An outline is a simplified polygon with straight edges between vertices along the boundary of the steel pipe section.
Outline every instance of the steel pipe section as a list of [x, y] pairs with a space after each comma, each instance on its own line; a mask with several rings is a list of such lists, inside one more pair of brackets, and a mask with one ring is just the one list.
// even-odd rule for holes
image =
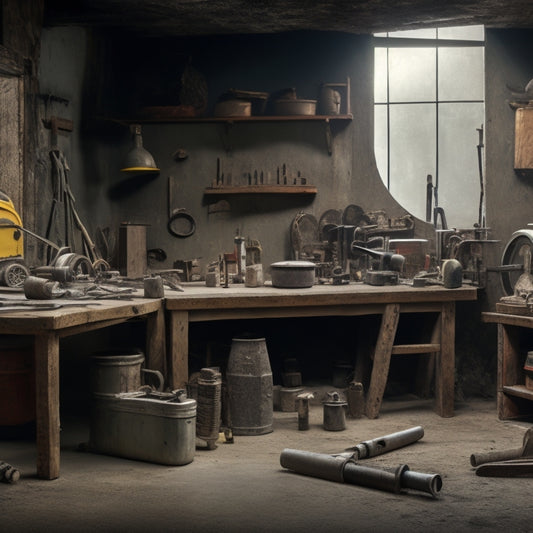
[[349, 457], [330, 455], [286, 448], [281, 452], [280, 461], [281, 466], [300, 474], [338, 482], [344, 482], [391, 492], [398, 493], [403, 489], [411, 489], [426, 492], [436, 497], [442, 487], [442, 480], [439, 474], [426, 474], [411, 471], [407, 465], [401, 465], [392, 471], [360, 465]]

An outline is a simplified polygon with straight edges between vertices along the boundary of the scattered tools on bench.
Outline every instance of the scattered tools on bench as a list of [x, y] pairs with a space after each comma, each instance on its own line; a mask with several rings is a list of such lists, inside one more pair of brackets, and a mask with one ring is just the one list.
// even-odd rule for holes
[[298, 473], [332, 481], [343, 482], [398, 493], [405, 489], [419, 490], [430, 494], [435, 497], [442, 488], [442, 480], [439, 474], [428, 474], [411, 471], [408, 466], [403, 464], [393, 469], [365, 466], [358, 463], [359, 459], [380, 455], [418, 441], [423, 435], [423, 428], [415, 427], [410, 429], [360, 443], [349, 450], [356, 450], [351, 453], [327, 454], [304, 451], [287, 448], [282, 451], [280, 458], [281, 466]]

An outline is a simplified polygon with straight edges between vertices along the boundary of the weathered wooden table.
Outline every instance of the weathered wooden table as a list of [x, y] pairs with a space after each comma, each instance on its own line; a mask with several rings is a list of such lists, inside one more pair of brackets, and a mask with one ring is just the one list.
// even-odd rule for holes
[[[183, 387], [188, 379], [189, 323], [216, 320], [300, 317], [381, 315], [381, 323], [379, 333], [373, 351], [373, 362], [366, 403], [366, 414], [370, 419], [378, 416], [387, 379], [392, 354], [435, 354], [435, 366], [436, 412], [443, 417], [453, 416], [454, 399], [455, 339], [455, 301], [476, 300], [478, 290], [467, 286], [456, 289], [446, 289], [441, 286], [432, 286], [417, 288], [407, 285], [379, 287], [358, 283], [346, 285], [318, 285], [303, 289], [282, 289], [266, 286], [251, 288], [235, 284], [227, 288], [220, 287], [210, 288], [201, 283], [184, 284], [184, 292], [166, 296], [165, 303], [169, 318], [167, 333], [169, 340], [169, 380], [174, 388]], [[428, 342], [413, 344], [394, 344], [400, 315], [405, 313], [430, 313], [437, 316]]]
[[147, 330], [147, 367], [155, 369], [164, 369], [165, 351], [164, 311], [161, 299], [145, 299], [140, 297], [129, 300], [85, 300], [81, 301], [69, 300], [50, 300], [28, 301], [21, 295], [12, 299], [41, 304], [65, 304], [65, 307], [51, 310], [24, 310], [10, 311], [0, 308], [0, 334], [27, 335], [34, 337], [36, 389], [36, 419], [37, 475], [42, 478], [53, 479], [59, 477], [60, 463], [59, 346], [60, 338], [108, 327], [134, 319], [145, 319]]

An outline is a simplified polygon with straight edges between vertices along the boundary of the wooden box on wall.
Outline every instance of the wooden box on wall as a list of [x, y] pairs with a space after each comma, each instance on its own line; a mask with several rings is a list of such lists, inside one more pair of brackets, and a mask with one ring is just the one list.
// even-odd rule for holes
[[134, 224], [122, 224], [119, 229], [119, 266], [120, 274], [129, 278], [140, 278], [145, 276], [147, 271], [146, 227], [146, 225]]
[[516, 109], [515, 124], [515, 153], [514, 168], [518, 171], [533, 171], [533, 108], [524, 107]]

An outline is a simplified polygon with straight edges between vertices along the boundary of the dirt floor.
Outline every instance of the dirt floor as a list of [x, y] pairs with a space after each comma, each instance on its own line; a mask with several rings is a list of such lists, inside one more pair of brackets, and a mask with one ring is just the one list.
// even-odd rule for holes
[[[389, 532], [417, 531], [448, 532], [505, 530], [516, 532], [532, 531], [531, 491], [532, 481], [527, 478], [493, 478], [477, 476], [470, 462], [471, 453], [518, 448], [530, 423], [497, 420], [495, 400], [475, 400], [458, 403], [454, 418], [441, 419], [432, 411], [432, 401], [405, 399], [384, 402], [379, 419], [348, 419], [345, 431], [324, 431], [323, 426], [323, 408], [317, 400], [311, 407], [309, 431], [297, 431], [297, 413], [274, 412], [274, 432], [259, 436], [235, 437], [234, 443], [220, 443], [215, 450], [196, 450], [193, 462], [184, 466], [172, 467], [83, 452], [77, 446], [88, 440], [88, 424], [77, 417], [62, 419], [61, 477], [53, 482], [35, 478], [35, 446], [31, 439], [0, 440], [0, 459], [18, 468], [22, 475], [16, 484], [0, 483], [1, 531], [105, 531], [262, 532], [356, 531]], [[406, 463], [412, 471], [441, 475], [442, 488], [436, 497], [422, 491], [406, 490], [399, 494], [296, 474], [280, 466], [280, 454], [286, 448], [330, 454], [340, 452], [360, 442], [421, 425], [425, 433], [421, 440], [404, 448], [359, 462], [367, 466], [393, 468]]]

